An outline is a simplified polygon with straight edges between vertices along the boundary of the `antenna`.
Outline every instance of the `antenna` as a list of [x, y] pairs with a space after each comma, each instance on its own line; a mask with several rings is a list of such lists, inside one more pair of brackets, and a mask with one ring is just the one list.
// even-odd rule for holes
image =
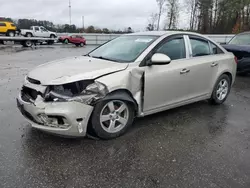
[[71, 0], [69, 0], [69, 22], [71, 26]]

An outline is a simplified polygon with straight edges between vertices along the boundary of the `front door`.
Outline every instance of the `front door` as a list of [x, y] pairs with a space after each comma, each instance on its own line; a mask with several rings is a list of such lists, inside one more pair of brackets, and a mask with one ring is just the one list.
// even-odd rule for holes
[[162, 53], [168, 55], [172, 61], [166, 65], [154, 65], [145, 67], [145, 77], [144, 100], [144, 111], [145, 113], [156, 110], [169, 105], [173, 105], [186, 100], [189, 94], [188, 87], [189, 87], [188, 82], [188, 78], [189, 72], [186, 66], [186, 48], [183, 36], [179, 35], [165, 40], [157, 47], [153, 50], [151, 54], [158, 53]]

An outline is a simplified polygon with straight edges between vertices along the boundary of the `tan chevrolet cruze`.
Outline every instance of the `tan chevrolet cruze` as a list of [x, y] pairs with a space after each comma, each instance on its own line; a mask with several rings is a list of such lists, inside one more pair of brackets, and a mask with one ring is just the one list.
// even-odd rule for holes
[[120, 136], [131, 126], [135, 117], [141, 117], [191, 103], [202, 100], [208, 100], [214, 104], [222, 104], [227, 98], [235, 78], [237, 62], [233, 55], [214, 42], [200, 34], [185, 32], [144, 32], [125, 35], [119, 37], [101, 46], [84, 56], [62, 59], [39, 66], [30, 72], [25, 78], [25, 82], [17, 100], [19, 109], [33, 127], [47, 132], [65, 136], [81, 137], [85, 135], [89, 127], [102, 139], [110, 139]]

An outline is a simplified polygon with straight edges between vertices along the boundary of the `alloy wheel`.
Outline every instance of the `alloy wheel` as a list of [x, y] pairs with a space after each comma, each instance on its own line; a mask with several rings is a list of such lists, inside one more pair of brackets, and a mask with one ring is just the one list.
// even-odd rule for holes
[[129, 110], [127, 104], [121, 101], [117, 100], [113, 100], [113, 101], [108, 102], [103, 108], [100, 115], [100, 123], [102, 127], [106, 132], [111, 133], [116, 133], [120, 131], [127, 125], [129, 118]]
[[221, 101], [225, 99], [228, 93], [229, 89], [229, 85], [227, 80], [226, 79], [222, 79], [219, 83], [217, 88], [216, 95], [218, 99], [219, 100]]

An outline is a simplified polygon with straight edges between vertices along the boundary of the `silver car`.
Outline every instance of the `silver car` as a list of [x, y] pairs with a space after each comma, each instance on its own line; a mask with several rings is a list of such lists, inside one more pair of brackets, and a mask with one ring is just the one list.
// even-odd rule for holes
[[30, 72], [25, 78], [25, 82], [17, 100], [17, 104], [20, 110], [33, 127], [51, 133], [66, 136], [81, 137], [86, 135], [88, 129], [92, 129], [101, 139], [110, 139], [120, 136], [125, 133], [132, 124], [135, 117], [141, 117], [202, 100], [208, 100], [214, 104], [222, 104], [227, 98], [235, 79], [237, 62], [233, 55], [214, 42], [200, 34], [185, 32], [144, 32], [121, 36], [97, 48], [84, 56], [62, 59], [39, 66]]

